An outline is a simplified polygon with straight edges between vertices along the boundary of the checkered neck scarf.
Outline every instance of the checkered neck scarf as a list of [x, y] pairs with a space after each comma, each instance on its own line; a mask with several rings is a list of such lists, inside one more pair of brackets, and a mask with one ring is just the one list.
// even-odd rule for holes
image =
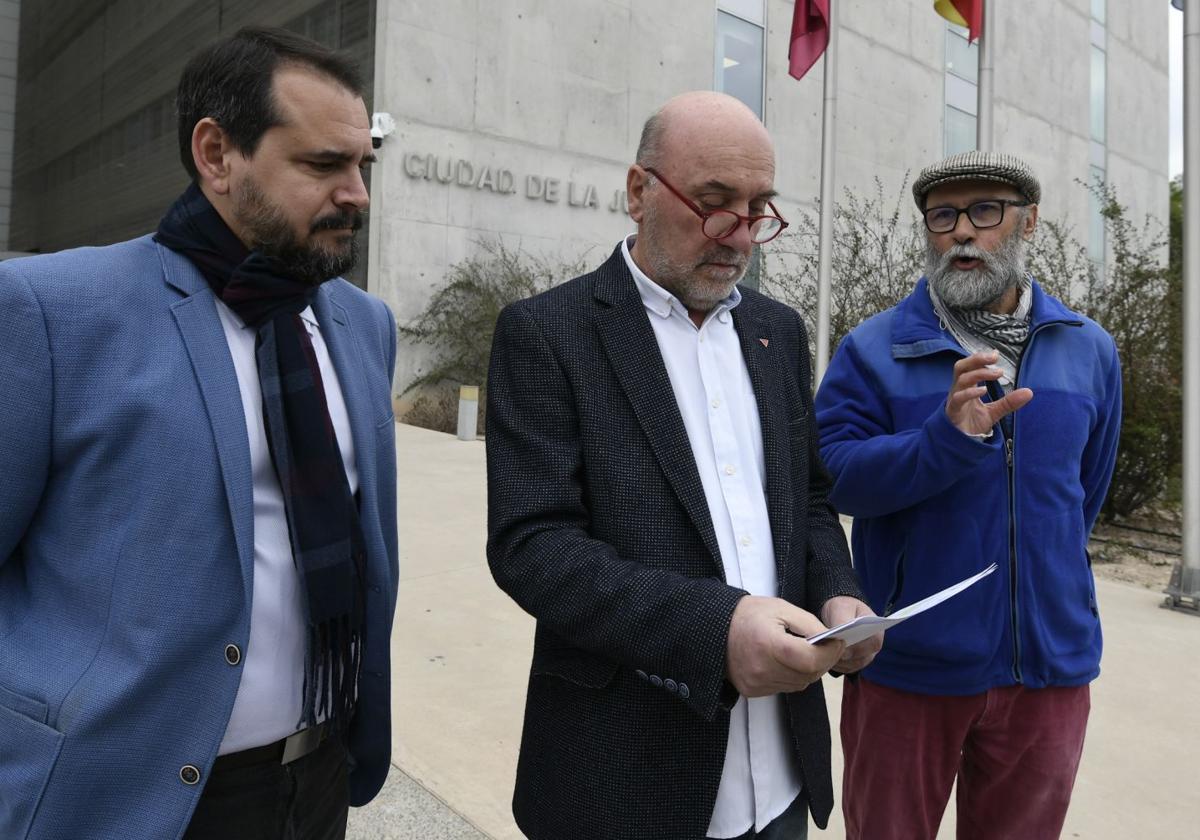
[[998, 314], [983, 310], [966, 310], [947, 307], [938, 296], [932, 284], [927, 284], [931, 301], [942, 325], [970, 353], [995, 350], [999, 353], [998, 365], [1004, 373], [1001, 384], [1010, 387], [1015, 383], [1017, 369], [1029, 335], [1030, 313], [1032, 298], [1032, 283], [1027, 275], [1020, 281], [1018, 306], [1012, 314]]
[[299, 314], [310, 305], [316, 288], [288, 276], [285, 265], [256, 251], [247, 251], [195, 183], [170, 207], [155, 236], [156, 241], [188, 258], [198, 268], [215, 294], [257, 333], [256, 354], [268, 447], [283, 495], [294, 563], [300, 578], [307, 624], [306, 653], [302, 724], [311, 726], [321, 719], [333, 720], [343, 729], [352, 715], [361, 665], [365, 593], [365, 543], [328, 408], [315, 351]]

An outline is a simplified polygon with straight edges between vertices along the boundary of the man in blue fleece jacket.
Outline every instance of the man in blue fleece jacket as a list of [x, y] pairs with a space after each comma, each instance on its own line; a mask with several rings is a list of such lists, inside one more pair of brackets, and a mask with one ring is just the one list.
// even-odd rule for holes
[[1089, 683], [1100, 673], [1101, 633], [1087, 543], [1113, 472], [1121, 421], [1121, 374], [1114, 341], [1100, 326], [1043, 292], [1026, 270], [1025, 251], [1036, 227], [1040, 184], [1022, 160], [1000, 153], [966, 152], [924, 169], [912, 187], [928, 232], [926, 274], [900, 304], [863, 322], [841, 342], [816, 397], [821, 453], [835, 480], [830, 499], [841, 512], [854, 516], [853, 560], [872, 608], [884, 615], [995, 563], [1000, 569], [964, 593], [888, 632], [883, 650], [859, 679], [845, 686], [841, 730], [845, 759], [843, 802], [848, 838], [929, 838], [935, 836], [953, 784], [957, 780], [958, 838], [1056, 838], [1061, 831], [1082, 749], [1089, 707]]

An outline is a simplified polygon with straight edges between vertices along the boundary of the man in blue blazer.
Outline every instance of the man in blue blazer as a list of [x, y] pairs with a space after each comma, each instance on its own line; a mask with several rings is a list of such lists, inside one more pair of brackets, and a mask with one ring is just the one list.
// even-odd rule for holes
[[355, 261], [354, 235], [368, 201], [360, 171], [374, 158], [360, 80], [351, 64], [311, 42], [277, 30], [244, 30], [196, 55], [185, 70], [179, 88], [181, 158], [193, 180], [152, 237], [3, 263], [0, 272], [0, 838], [341, 837], [348, 807], [369, 802], [384, 782], [389, 762], [389, 641], [397, 582], [394, 434], [390, 395], [396, 335], [388, 308], [338, 277]]

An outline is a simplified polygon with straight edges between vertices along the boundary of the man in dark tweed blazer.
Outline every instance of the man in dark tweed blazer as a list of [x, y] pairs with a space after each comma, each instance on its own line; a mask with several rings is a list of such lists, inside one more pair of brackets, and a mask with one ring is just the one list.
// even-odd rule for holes
[[674, 98], [648, 121], [627, 180], [630, 214], [639, 227], [598, 270], [505, 309], [497, 325], [491, 361], [488, 408], [489, 562], [498, 584], [538, 620], [513, 808], [519, 827], [534, 840], [615, 840], [639, 838], [803, 838], [809, 809], [822, 828], [831, 810], [830, 737], [820, 677], [831, 668], [852, 672], [870, 663], [881, 641], [811, 645], [801, 637], [870, 610], [861, 600], [841, 525], [826, 499], [828, 481], [815, 447], [806, 334], [798, 313], [753, 291], [736, 289], [755, 246], [770, 240], [786, 226], [773, 206], [774, 154], [769, 136], [752, 112], [732, 97], [703, 91]]

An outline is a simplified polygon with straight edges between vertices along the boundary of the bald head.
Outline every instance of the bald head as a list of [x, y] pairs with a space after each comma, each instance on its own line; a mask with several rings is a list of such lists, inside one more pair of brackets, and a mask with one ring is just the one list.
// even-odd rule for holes
[[769, 156], [773, 165], [773, 144], [764, 126], [751, 109], [731, 95], [711, 91], [694, 91], [678, 95], [669, 100], [650, 117], [644, 125], [635, 161], [642, 166], [663, 170], [668, 161], [693, 151], [703, 151], [705, 146], [739, 144], [752, 154]]
[[716, 304], [727, 298], [748, 267], [755, 243], [750, 219], [776, 213], [770, 203], [774, 196], [774, 148], [764, 126], [750, 109], [729, 95], [707, 91], [682, 94], [668, 101], [646, 122], [636, 163], [629, 168], [626, 181], [629, 215], [638, 224], [638, 234], [629, 254], [647, 276], [682, 302], [697, 325]]

